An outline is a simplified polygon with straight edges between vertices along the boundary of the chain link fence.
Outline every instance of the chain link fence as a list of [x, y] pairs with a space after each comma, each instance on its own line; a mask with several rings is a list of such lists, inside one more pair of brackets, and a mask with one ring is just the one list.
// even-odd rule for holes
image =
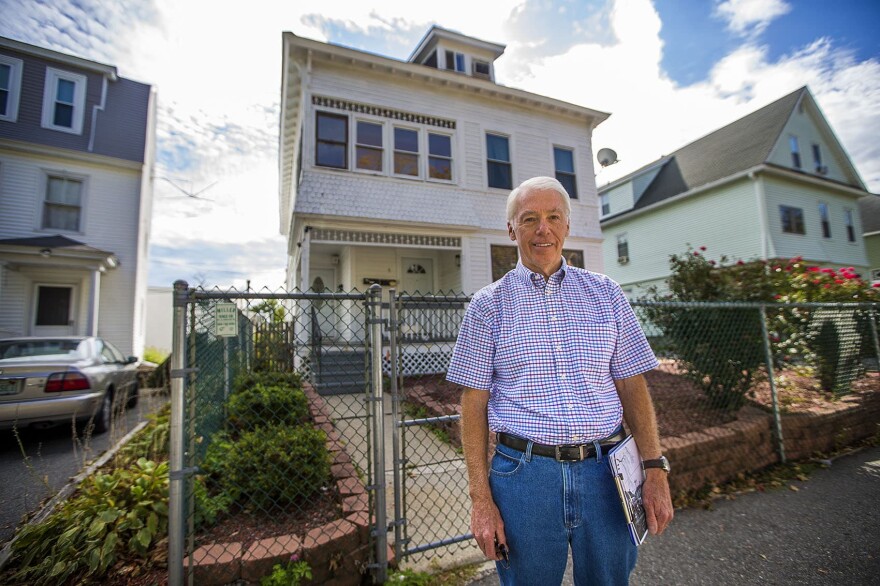
[[[465, 295], [371, 293], [262, 293], [194, 290], [181, 283], [176, 290], [175, 362], [172, 371], [172, 432], [169, 561], [171, 584], [257, 583], [278, 564], [289, 571], [308, 563], [316, 583], [357, 583], [365, 573], [384, 581], [388, 563], [450, 557], [473, 546], [469, 530], [469, 499], [458, 425], [460, 389], [445, 382], [445, 373], [469, 298]], [[840, 442], [840, 432], [815, 430], [815, 419], [805, 418], [808, 432], [799, 431], [792, 418], [819, 408], [867, 410], [878, 389], [878, 344], [875, 306], [864, 304], [807, 304], [801, 305], [632, 302], [661, 365], [647, 375], [665, 448], [674, 464], [673, 489], [685, 490], [731, 478], [745, 470], [823, 450], [801, 437], [828, 435]]]

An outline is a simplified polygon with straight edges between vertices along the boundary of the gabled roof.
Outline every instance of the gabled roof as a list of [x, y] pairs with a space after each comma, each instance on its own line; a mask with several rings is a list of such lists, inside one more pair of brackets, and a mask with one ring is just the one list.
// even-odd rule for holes
[[[621, 213], [617, 217], [649, 206], [763, 165], [771, 165], [768, 160], [772, 151], [791, 116], [802, 100], [807, 99], [814, 101], [808, 89], [804, 86], [766, 106], [715, 131], [691, 143], [664, 157], [663, 167], [632, 208]], [[638, 170], [599, 189], [600, 194], [641, 175], [659, 162], [655, 161]], [[865, 186], [858, 181], [848, 186], [865, 192]]]

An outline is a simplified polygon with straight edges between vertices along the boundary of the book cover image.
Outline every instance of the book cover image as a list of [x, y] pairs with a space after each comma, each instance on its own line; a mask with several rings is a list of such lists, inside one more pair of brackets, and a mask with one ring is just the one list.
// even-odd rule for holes
[[609, 463], [616, 482], [621, 502], [629, 527], [632, 540], [636, 545], [640, 545], [644, 540], [648, 532], [646, 516], [642, 499], [642, 490], [645, 478], [638, 449], [633, 438], [629, 436], [609, 453]]

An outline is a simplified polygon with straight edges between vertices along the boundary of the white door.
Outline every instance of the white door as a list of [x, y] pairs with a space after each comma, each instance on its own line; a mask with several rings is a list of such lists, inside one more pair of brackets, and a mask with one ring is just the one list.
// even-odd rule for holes
[[65, 336], [75, 334], [75, 325], [74, 312], [77, 289], [76, 285], [54, 285], [37, 285], [35, 291], [34, 312], [31, 331], [34, 336]]
[[[315, 300], [311, 301], [314, 315], [324, 337], [334, 339], [338, 337], [337, 327], [338, 319], [339, 301]], [[335, 269], [329, 268], [310, 268], [310, 290], [317, 293], [337, 291]]]
[[417, 292], [423, 294], [434, 293], [433, 270], [433, 263], [431, 258], [402, 257], [402, 275], [400, 291], [412, 294]]

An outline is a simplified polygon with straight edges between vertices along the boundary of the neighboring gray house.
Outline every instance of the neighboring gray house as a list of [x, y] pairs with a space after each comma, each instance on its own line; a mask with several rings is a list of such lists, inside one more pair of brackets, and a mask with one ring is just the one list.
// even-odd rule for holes
[[435, 26], [430, 29], [406, 62], [283, 33], [279, 166], [280, 170], [280, 230], [288, 239], [287, 287], [365, 290], [373, 282], [411, 292], [461, 291], [473, 292], [503, 275], [516, 263], [517, 250], [506, 231], [505, 201], [512, 187], [535, 175], [557, 176], [573, 194], [571, 228], [565, 254], [574, 265], [598, 268], [601, 262], [601, 237], [598, 220], [591, 137], [593, 130], [608, 114], [495, 83], [494, 64], [506, 47]]
[[708, 258], [716, 259], [723, 254], [732, 260], [770, 259], [803, 256], [806, 262], [829, 267], [853, 266], [867, 279], [869, 264], [862, 235], [859, 202], [869, 192], [809, 90], [804, 87], [618, 180], [599, 188], [605, 272], [621, 284], [629, 294], [638, 295], [645, 286], [662, 285], [669, 273], [669, 255], [706, 245]]
[[872, 195], [863, 197], [859, 201], [859, 207], [862, 223], [862, 233], [870, 270], [870, 278], [873, 283], [880, 283], [880, 196]]
[[0, 337], [28, 335], [100, 335], [115, 343], [125, 354], [141, 354], [144, 345], [148, 247], [152, 199], [152, 167], [154, 158], [155, 94], [150, 86], [118, 76], [115, 67], [0, 37]]

